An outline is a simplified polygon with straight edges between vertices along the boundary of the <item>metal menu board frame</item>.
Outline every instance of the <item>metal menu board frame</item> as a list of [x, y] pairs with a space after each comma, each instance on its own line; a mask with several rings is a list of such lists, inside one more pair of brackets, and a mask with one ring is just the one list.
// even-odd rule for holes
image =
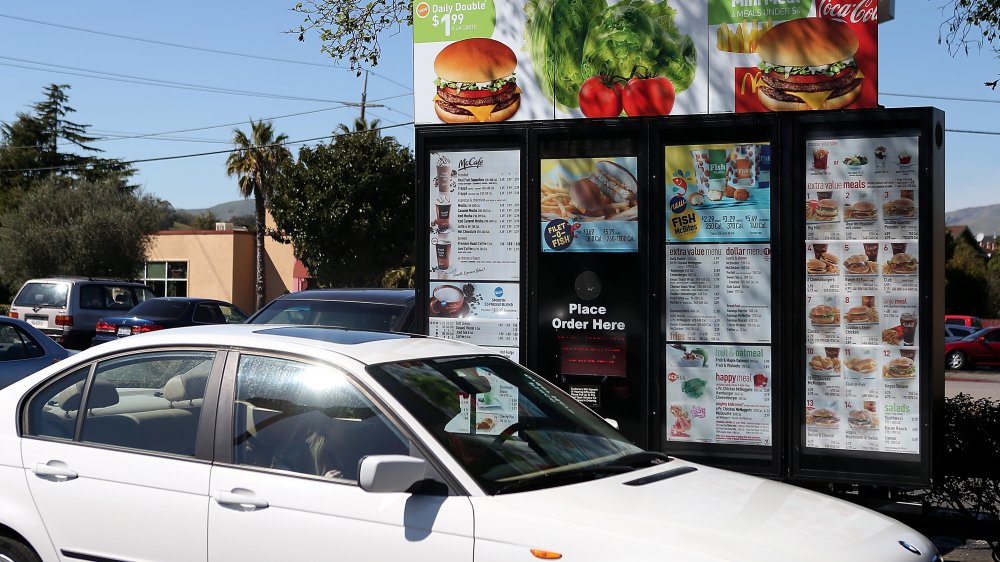
[[785, 215], [790, 243], [783, 258], [788, 286], [784, 314], [789, 335], [784, 364], [799, 368], [800, 376], [793, 377], [788, 414], [791, 450], [789, 473], [790, 478], [901, 486], [927, 486], [934, 471], [934, 450], [940, 446], [939, 432], [944, 393], [943, 326], [944, 302], [944, 113], [934, 108], [845, 112], [835, 116], [801, 115], [787, 132], [789, 188], [785, 194], [788, 208], [801, 210]]

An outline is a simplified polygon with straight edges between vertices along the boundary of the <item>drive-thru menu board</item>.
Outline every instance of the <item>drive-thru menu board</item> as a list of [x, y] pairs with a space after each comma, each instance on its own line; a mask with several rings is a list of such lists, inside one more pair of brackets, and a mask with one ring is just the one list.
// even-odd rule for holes
[[912, 137], [815, 139], [807, 142], [806, 207], [807, 236], [803, 257], [806, 274], [806, 402], [805, 406], [806, 446], [812, 448], [920, 454], [920, 429], [918, 343], [919, 254], [918, 229], [918, 137]]
[[515, 360], [519, 360], [520, 246], [520, 152], [515, 150], [429, 152], [431, 222], [429, 230], [430, 268], [428, 295], [429, 334], [493, 347]]
[[727, 143], [665, 147], [666, 183], [666, 329], [665, 364], [667, 413], [665, 439], [671, 441], [768, 446], [772, 443], [771, 346], [771, 155], [769, 143]]

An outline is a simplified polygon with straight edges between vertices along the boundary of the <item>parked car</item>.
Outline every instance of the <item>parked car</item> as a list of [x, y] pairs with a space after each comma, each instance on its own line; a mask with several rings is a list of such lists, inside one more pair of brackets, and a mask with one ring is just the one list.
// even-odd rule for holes
[[64, 347], [74, 349], [84, 349], [89, 346], [96, 332], [96, 325], [99, 319], [112, 313], [128, 311], [139, 303], [156, 296], [146, 285], [135, 281], [78, 277], [54, 277], [28, 280], [18, 292], [13, 301], [9, 315], [23, 320], [34, 326]]
[[92, 340], [93, 346], [123, 337], [169, 328], [206, 324], [244, 323], [249, 316], [235, 305], [221, 300], [190, 297], [158, 297], [144, 301], [122, 315], [102, 318], [96, 325], [96, 334]]
[[947, 324], [944, 326], [945, 336], [945, 342], [959, 340], [979, 330], [978, 328], [953, 324]]
[[279, 296], [249, 318], [248, 324], [282, 324], [317, 325], [367, 330], [406, 332], [414, 332], [415, 291], [411, 289], [311, 289]]
[[468, 344], [420, 336], [302, 326], [218, 325], [165, 330], [97, 346], [0, 390], [0, 557], [16, 560], [131, 560], [168, 561], [318, 560], [331, 555], [347, 559], [463, 561], [523, 561], [561, 558], [581, 562], [620, 560], [872, 562], [932, 562], [941, 560], [929, 539], [889, 517], [824, 494], [765, 479], [701, 465], [636, 447], [603, 419], [552, 384], [492, 351]]
[[70, 352], [58, 344], [34, 327], [19, 319], [0, 316], [0, 388], [5, 387], [27, 375], [37, 371], [69, 356]]
[[955, 370], [970, 368], [977, 365], [983, 365], [1000, 366], [1000, 327], [991, 327], [979, 330], [959, 340], [945, 343], [945, 350], [946, 367]]
[[967, 315], [945, 315], [945, 325], [957, 325], [977, 328], [982, 328], [981, 320], [979, 317]]

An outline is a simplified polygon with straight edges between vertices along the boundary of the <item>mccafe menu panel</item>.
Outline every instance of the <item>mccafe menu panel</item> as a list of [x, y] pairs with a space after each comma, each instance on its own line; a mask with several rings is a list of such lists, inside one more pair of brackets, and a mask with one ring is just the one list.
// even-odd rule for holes
[[918, 364], [919, 312], [918, 169], [918, 137], [813, 139], [807, 142], [806, 207], [807, 238], [802, 258], [806, 274], [805, 403], [806, 445], [813, 448], [919, 454], [919, 383], [921, 372]]
[[429, 335], [494, 346], [510, 357], [518, 360], [520, 301], [520, 152], [515, 150], [493, 150], [489, 151], [433, 152], [429, 153], [431, 219], [428, 243], [430, 247]]
[[666, 208], [665, 303], [666, 334], [665, 365], [667, 412], [665, 440], [723, 444], [770, 446], [772, 437], [771, 334], [771, 151], [768, 143], [736, 142], [665, 147]]

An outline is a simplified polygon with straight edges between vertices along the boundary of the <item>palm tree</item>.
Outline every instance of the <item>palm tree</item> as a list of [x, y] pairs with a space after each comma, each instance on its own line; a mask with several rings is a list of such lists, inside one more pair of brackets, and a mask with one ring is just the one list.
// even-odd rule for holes
[[353, 124], [354, 128], [352, 129], [345, 124], [339, 124], [335, 132], [338, 134], [348, 134], [356, 132], [371, 131], [375, 131], [379, 128], [381, 123], [380, 119], [372, 119], [371, 121], [367, 121], [364, 117], [357, 117]]
[[234, 129], [233, 143], [236, 147], [229, 155], [226, 162], [226, 172], [228, 176], [238, 178], [239, 191], [244, 198], [254, 197], [255, 208], [256, 240], [256, 310], [262, 308], [266, 302], [266, 292], [264, 263], [265, 208], [270, 197], [275, 180], [285, 167], [293, 162], [291, 152], [282, 144], [288, 139], [286, 134], [275, 135], [272, 122], [260, 120], [255, 122], [251, 119], [251, 136], [238, 129]]

